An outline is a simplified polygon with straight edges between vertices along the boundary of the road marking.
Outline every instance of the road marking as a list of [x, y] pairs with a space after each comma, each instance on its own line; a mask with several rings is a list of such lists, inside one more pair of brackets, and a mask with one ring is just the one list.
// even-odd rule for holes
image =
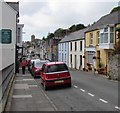
[[38, 85], [29, 85], [29, 87], [38, 87]]
[[22, 80], [14, 80], [17, 81], [24, 81]]
[[28, 84], [15, 84], [14, 89], [29, 89]]
[[114, 107], [119, 110], [120, 110], [120, 107], [116, 106]]
[[23, 79], [23, 81], [33, 81], [35, 79]]
[[101, 101], [105, 103], [109, 103], [108, 102], [102, 99], [98, 99]]
[[78, 86], [74, 85], [75, 88], [78, 88]]
[[16, 98], [32, 98], [32, 95], [14, 95], [11, 97]]
[[87, 94], [93, 97], [94, 95], [90, 93]]
[[85, 90], [83, 89], [79, 89], [83, 92], [85, 92]]

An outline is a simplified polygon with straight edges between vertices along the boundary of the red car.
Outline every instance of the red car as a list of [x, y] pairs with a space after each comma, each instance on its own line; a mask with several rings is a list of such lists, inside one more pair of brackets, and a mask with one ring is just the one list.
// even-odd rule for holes
[[45, 90], [49, 89], [48, 88], [48, 87], [62, 85], [66, 85], [70, 87], [71, 87], [71, 78], [67, 65], [63, 62], [50, 62], [48, 63], [47, 63], [42, 66], [41, 73], [41, 83], [44, 87]]
[[34, 78], [36, 77], [40, 77], [40, 71], [42, 67], [42, 65], [48, 62], [47, 60], [41, 60], [37, 59], [33, 61], [32, 68], [32, 72], [31, 72]]

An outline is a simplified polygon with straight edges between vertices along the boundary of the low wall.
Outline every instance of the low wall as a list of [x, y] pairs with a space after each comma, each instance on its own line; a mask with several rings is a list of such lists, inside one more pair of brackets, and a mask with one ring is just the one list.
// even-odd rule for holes
[[0, 104], [0, 110], [3, 111], [4, 111], [5, 106], [7, 101], [8, 93], [9, 95], [10, 87], [11, 87], [14, 76], [14, 64], [11, 64], [11, 65], [7, 67], [0, 72], [0, 102], [1, 106]]

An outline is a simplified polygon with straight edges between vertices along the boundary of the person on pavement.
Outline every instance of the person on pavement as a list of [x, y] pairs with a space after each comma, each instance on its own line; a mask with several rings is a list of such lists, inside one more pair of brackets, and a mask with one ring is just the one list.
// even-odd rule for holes
[[26, 62], [25, 58], [23, 58], [22, 63], [22, 74], [25, 74]]

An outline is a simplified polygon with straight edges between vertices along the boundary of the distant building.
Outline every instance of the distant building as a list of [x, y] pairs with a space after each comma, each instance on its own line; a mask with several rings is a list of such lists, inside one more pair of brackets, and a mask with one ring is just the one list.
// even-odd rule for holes
[[32, 43], [35, 39], [35, 35], [31, 35], [31, 41]]
[[17, 33], [17, 46], [22, 47], [22, 39], [23, 41], [22, 37], [24, 24], [18, 24], [17, 28], [18, 26]]

